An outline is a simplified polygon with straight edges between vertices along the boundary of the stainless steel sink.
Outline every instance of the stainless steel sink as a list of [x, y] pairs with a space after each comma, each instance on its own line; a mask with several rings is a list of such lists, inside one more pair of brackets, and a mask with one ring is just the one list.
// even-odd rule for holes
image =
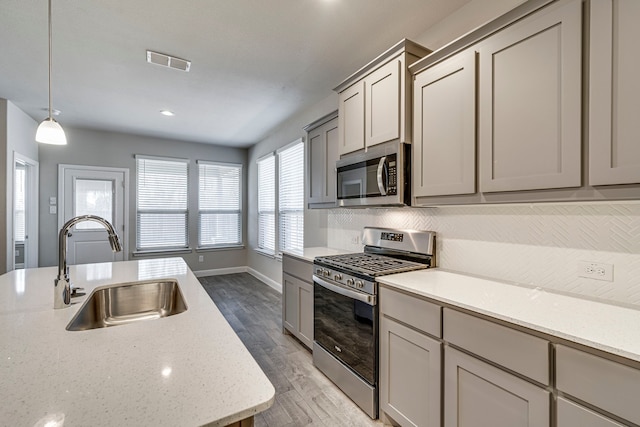
[[96, 288], [91, 294], [65, 329], [72, 331], [78, 331], [116, 326], [146, 320], [156, 319], [182, 313], [188, 309], [179, 287], [177, 281], [168, 279], [159, 281], [147, 281], [115, 284]]

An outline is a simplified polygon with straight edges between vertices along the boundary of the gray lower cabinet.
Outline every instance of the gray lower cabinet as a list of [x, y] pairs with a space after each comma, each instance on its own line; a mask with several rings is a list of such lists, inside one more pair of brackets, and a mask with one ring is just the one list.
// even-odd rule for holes
[[640, 425], [640, 408], [638, 404], [640, 393], [640, 370], [632, 367], [573, 348], [558, 344], [555, 348], [556, 358], [556, 387], [562, 393], [619, 418]]
[[570, 401], [560, 396], [557, 400], [557, 427], [624, 427], [624, 425], [610, 419], [578, 404]]
[[389, 423], [404, 426], [441, 426], [441, 383], [442, 345], [440, 340], [441, 310], [440, 306], [412, 296], [381, 287], [379, 291], [380, 301], [380, 375], [379, 388], [380, 418]]
[[444, 427], [548, 427], [550, 423], [550, 393], [543, 389], [516, 376], [455, 349], [451, 347], [446, 347], [444, 369]]
[[312, 271], [312, 264], [286, 255], [283, 256], [282, 305], [282, 309], [283, 329], [289, 332], [297, 338], [304, 344], [311, 349], [313, 345], [313, 294]]
[[441, 343], [419, 332], [391, 319], [382, 317], [380, 327], [380, 344], [381, 348], [380, 359], [380, 409], [396, 422], [403, 426], [435, 426], [440, 425]]

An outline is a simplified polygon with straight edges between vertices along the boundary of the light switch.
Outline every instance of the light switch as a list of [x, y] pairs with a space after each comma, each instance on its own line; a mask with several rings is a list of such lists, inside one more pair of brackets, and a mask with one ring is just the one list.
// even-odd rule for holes
[[57, 208], [54, 204], [54, 206], [50, 206], [49, 213], [52, 214], [56, 214], [57, 212]]
[[49, 204], [52, 205], [56, 205], [57, 203], [57, 198], [55, 196], [51, 196], [49, 199]]

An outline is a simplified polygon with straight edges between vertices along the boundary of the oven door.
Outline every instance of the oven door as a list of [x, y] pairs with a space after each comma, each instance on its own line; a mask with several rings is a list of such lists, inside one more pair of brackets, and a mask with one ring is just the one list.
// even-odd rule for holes
[[328, 352], [350, 368], [371, 385], [375, 386], [377, 382], [377, 345], [378, 312], [375, 296], [353, 290], [314, 275], [314, 340]]

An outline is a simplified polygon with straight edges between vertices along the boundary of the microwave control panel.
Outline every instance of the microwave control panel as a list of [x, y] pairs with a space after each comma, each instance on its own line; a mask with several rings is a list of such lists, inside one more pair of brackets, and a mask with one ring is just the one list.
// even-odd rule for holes
[[388, 174], [387, 195], [397, 195], [397, 165], [396, 156], [395, 154], [388, 157]]

